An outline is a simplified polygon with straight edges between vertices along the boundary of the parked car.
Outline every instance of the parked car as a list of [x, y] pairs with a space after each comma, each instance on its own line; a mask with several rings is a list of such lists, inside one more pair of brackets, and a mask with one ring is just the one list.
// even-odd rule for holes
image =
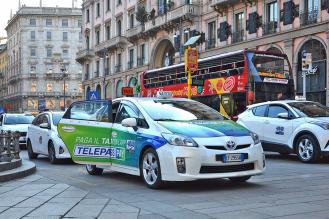
[[26, 136], [28, 128], [28, 127], [32, 122], [34, 118], [34, 116], [29, 114], [14, 114], [4, 113], [0, 115], [0, 131], [9, 131], [16, 132], [16, 131], [20, 133], [20, 136], [19, 141], [20, 147], [25, 148], [26, 146]]
[[226, 178], [236, 182], [245, 182], [252, 176], [262, 174], [265, 169], [265, 161], [262, 147], [257, 135], [234, 122], [227, 119], [219, 113], [208, 106], [192, 100], [176, 98], [163, 99], [159, 98], [130, 98], [126, 97], [109, 101], [86, 101], [73, 103], [67, 111], [58, 126], [59, 133], [69, 150], [74, 161], [81, 164], [87, 164], [86, 168], [89, 174], [101, 174], [104, 168], [125, 173], [141, 176], [147, 186], [151, 188], [159, 188], [166, 181], [185, 181], [201, 179]]
[[296, 153], [299, 159], [303, 162], [315, 162], [322, 156], [329, 155], [329, 108], [316, 102], [306, 101], [284, 100], [286, 101], [274, 101], [251, 105], [249, 106], [247, 110], [238, 116], [238, 123], [244, 126], [253, 132], [257, 133], [261, 141], [264, 150], [278, 152], [282, 154]]
[[27, 147], [28, 155], [30, 159], [36, 159], [39, 154], [45, 155], [49, 157], [50, 162], [53, 164], [57, 163], [59, 159], [67, 159], [71, 158], [70, 154], [62, 140], [59, 136], [57, 130], [57, 125], [60, 120], [63, 116], [64, 112], [54, 112], [48, 111], [40, 114], [33, 120], [32, 124], [28, 127], [27, 140]]

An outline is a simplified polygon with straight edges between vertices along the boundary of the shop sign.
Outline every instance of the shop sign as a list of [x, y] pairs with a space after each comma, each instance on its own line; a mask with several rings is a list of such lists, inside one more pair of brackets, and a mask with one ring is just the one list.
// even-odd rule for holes
[[131, 87], [122, 87], [122, 94], [123, 96], [132, 97], [133, 95], [133, 88]]

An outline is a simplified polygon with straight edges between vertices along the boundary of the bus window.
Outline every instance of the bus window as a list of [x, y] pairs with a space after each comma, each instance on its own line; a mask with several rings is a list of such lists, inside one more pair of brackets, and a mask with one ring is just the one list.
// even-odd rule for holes
[[231, 95], [232, 94], [227, 93], [229, 94], [222, 94], [221, 97], [221, 104], [223, 108], [223, 110], [226, 112], [220, 112], [223, 113], [224, 115], [228, 115], [228, 116], [232, 115], [231, 98], [232, 100]]
[[246, 107], [246, 93], [242, 92], [244, 93], [239, 92], [241, 93], [232, 93], [233, 97], [233, 115], [237, 115], [236, 116], [245, 111]]
[[216, 110], [217, 111], [221, 110], [220, 109], [220, 100], [219, 95], [214, 95], [210, 96], [200, 96], [192, 97], [193, 100], [197, 101], [206, 105]]

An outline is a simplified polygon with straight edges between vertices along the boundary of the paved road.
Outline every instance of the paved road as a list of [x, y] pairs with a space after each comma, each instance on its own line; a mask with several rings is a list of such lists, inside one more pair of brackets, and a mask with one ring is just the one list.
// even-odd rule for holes
[[[277, 217], [284, 218], [329, 218], [329, 160], [327, 159], [317, 164], [304, 164], [298, 161], [295, 156], [283, 156], [271, 154], [267, 156], [267, 170], [265, 175], [253, 177], [247, 184], [233, 184], [227, 180], [218, 180], [176, 183], [172, 183], [166, 189], [154, 191], [146, 188], [138, 177], [112, 172], [106, 172], [101, 176], [91, 176], [87, 174], [83, 166], [78, 165], [68, 162], [56, 165], [50, 165], [46, 157], [41, 157], [35, 160], [37, 167], [37, 175], [43, 178], [40, 182], [50, 182], [63, 183], [88, 192], [88, 197], [116, 201], [138, 209], [137, 216], [121, 214], [120, 218], [190, 218], [273, 218]], [[24, 151], [21, 156], [27, 157]]]

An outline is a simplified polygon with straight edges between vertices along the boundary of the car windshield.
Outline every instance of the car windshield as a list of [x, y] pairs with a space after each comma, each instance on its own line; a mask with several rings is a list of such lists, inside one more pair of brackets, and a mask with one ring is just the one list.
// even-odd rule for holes
[[205, 105], [195, 101], [183, 100], [167, 100], [163, 100], [141, 101], [140, 105], [141, 104], [144, 109], [154, 121], [182, 121], [203, 120], [223, 120], [227, 119], [215, 110]]
[[53, 125], [56, 126], [57, 126], [61, 118], [63, 117], [64, 113], [53, 113], [52, 116]]
[[287, 103], [301, 116], [306, 117], [329, 117], [329, 108], [318, 103], [314, 102], [295, 102], [291, 103]]
[[34, 116], [30, 115], [6, 115], [4, 122], [5, 125], [9, 125], [22, 124], [31, 124], [34, 118]]

